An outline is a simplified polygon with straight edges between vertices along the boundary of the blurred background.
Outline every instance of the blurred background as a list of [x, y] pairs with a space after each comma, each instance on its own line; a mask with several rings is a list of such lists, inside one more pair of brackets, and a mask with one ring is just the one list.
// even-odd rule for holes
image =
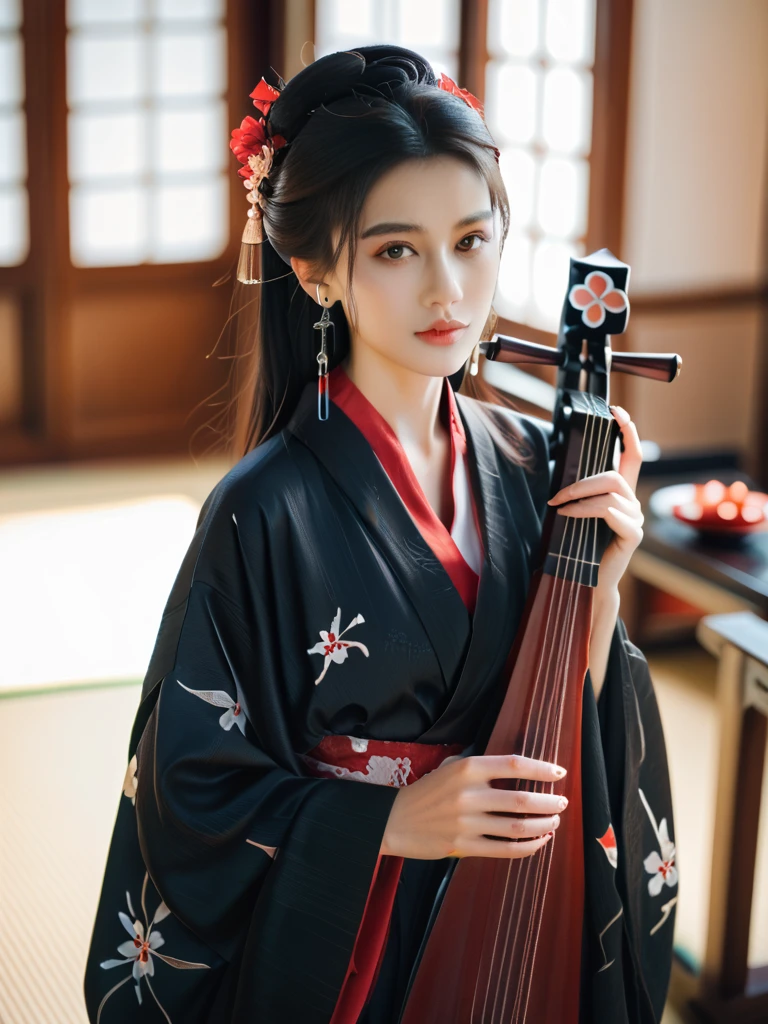
[[[615, 374], [611, 399], [631, 411], [647, 455], [638, 489], [646, 514], [646, 535], [623, 582], [622, 617], [651, 664], [669, 749], [680, 876], [675, 965], [666, 1021], [768, 1021], [768, 800], [764, 753], [768, 699], [768, 538], [762, 518], [768, 487], [768, 157], [768, 0], [5, 0], [0, 0], [0, 1018], [4, 1024], [84, 1023], [81, 989], [86, 950], [126, 766], [129, 733], [162, 610], [206, 495], [235, 461], [217, 418], [230, 396], [231, 341], [227, 329], [234, 272], [247, 206], [228, 132], [253, 110], [248, 94], [263, 75], [274, 86], [326, 52], [387, 41], [413, 48], [482, 100], [498, 148], [513, 212], [495, 300], [499, 332], [553, 346], [571, 257], [606, 246], [630, 266], [631, 321], [614, 350], [680, 353], [684, 371], [672, 385]], [[552, 410], [552, 370], [484, 364], [487, 378], [516, 397], [521, 409], [546, 418]], [[745, 516], [745, 490], [759, 512]]]

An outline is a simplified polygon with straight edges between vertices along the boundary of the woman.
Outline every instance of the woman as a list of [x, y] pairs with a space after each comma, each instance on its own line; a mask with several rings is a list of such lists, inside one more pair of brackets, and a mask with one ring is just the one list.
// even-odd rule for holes
[[[462, 393], [453, 393], [494, 319], [491, 308], [510, 213], [494, 146], [474, 97], [435, 75], [420, 56], [397, 47], [369, 47], [323, 57], [276, 92], [262, 81], [252, 95], [261, 116], [232, 134], [256, 220], [245, 235], [240, 279], [253, 281], [248, 248], [263, 230], [261, 312], [246, 417], [245, 454], [209, 496], [164, 613], [131, 738], [129, 763], [84, 977], [90, 1021], [395, 1023], [446, 872], [459, 856], [533, 857], [567, 821], [568, 810], [559, 796], [513, 793], [491, 787], [492, 778], [557, 779], [559, 766], [520, 758], [483, 757], [489, 707], [506, 680], [505, 666], [522, 613], [549, 493], [548, 424], [512, 411], [468, 375]], [[590, 477], [553, 499], [568, 516], [603, 516], [616, 534], [600, 563], [588, 671], [602, 718], [591, 740], [600, 753], [593, 798], [610, 802], [621, 867], [601, 909], [625, 920], [607, 931], [585, 916], [585, 953], [582, 1019], [633, 1022], [659, 1020], [667, 986], [673, 914], [648, 937], [660, 905], [649, 906], [640, 844], [651, 834], [635, 792], [640, 778], [665, 829], [671, 818], [664, 746], [645, 661], [618, 620], [618, 583], [642, 534], [642, 515], [634, 491], [642, 455], [629, 415], [616, 409], [626, 445], [618, 471]], [[333, 346], [318, 325], [318, 305], [334, 325]], [[616, 846], [605, 841], [598, 853], [615, 864]], [[673, 853], [662, 850], [671, 887]], [[611, 971], [607, 951], [616, 947], [619, 960]], [[523, 819], [491, 813], [515, 809]]]

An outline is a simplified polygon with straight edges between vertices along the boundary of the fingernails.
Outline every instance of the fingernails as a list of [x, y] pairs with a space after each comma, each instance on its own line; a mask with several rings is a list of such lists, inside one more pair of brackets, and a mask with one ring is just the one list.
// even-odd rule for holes
[[565, 776], [567, 772], [567, 770], [559, 766], [555, 766], [553, 770], [556, 777], [561, 778]]
[[568, 803], [568, 799], [562, 796], [558, 803], [558, 809], [562, 811], [567, 807]]
[[560, 821], [560, 817], [556, 815], [553, 819], [553, 825], [555, 829], [559, 827]]

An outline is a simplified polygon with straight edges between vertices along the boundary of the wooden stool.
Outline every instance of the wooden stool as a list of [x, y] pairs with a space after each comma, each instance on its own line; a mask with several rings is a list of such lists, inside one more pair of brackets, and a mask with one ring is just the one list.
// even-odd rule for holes
[[[719, 659], [717, 682], [717, 710], [720, 733], [718, 778], [713, 839], [709, 910], [704, 961], [700, 975], [687, 983], [689, 1006], [697, 1018], [710, 1024], [765, 1024], [768, 1020], [768, 967], [748, 968], [748, 952], [768, 714], [768, 623], [749, 612], [705, 616], [698, 624], [697, 637], [703, 647]], [[682, 995], [686, 992], [678, 977], [672, 988]]]

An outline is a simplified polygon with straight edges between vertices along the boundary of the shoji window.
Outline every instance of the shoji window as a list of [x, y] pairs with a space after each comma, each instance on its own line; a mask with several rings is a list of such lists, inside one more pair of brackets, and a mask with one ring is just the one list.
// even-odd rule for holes
[[[455, 0], [316, 0], [316, 58], [334, 50], [386, 40], [415, 49], [464, 87], [470, 87], [484, 102], [488, 125], [502, 152], [501, 167], [512, 207], [512, 218], [493, 306], [503, 319], [548, 331], [556, 331], [567, 278], [569, 256], [584, 253], [588, 218], [596, 0], [488, 0], [487, 5]], [[459, 80], [458, 67], [466, 68], [466, 80]]]
[[20, 0], [0, 0], [0, 266], [14, 266], [23, 263], [29, 251], [29, 221], [28, 210], [26, 140], [26, 120], [24, 106], [24, 68], [21, 29], [22, 13]]
[[70, 186], [70, 246], [72, 262], [79, 267], [149, 263], [177, 263], [210, 260], [221, 254], [228, 242], [229, 134], [225, 101], [227, 71], [223, 0], [67, 0], [67, 32], [68, 167]]
[[387, 41], [416, 51], [429, 60], [438, 76], [442, 70], [455, 80], [458, 66], [460, 13], [459, 0], [315, 0], [315, 58], [320, 57], [328, 53], [364, 45], [375, 45]]
[[511, 229], [506, 241], [494, 305], [501, 317], [550, 331], [557, 329], [567, 278], [569, 256], [584, 254], [588, 215], [595, 30], [595, 0], [490, 0], [487, 31], [486, 118], [501, 151], [501, 167], [511, 203]]

